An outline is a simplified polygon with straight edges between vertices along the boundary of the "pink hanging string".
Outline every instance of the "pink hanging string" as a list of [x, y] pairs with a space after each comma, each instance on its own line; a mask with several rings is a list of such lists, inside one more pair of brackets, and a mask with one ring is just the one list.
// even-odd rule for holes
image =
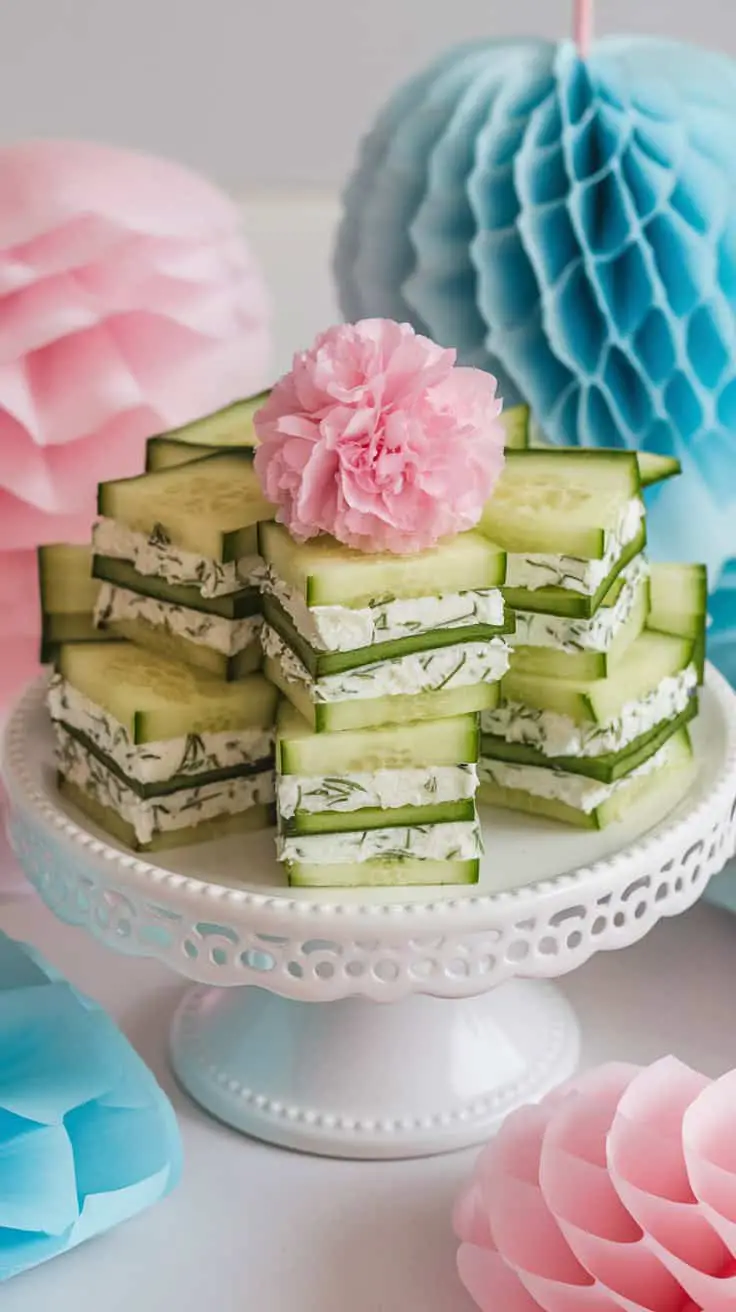
[[581, 58], [587, 58], [592, 41], [593, 29], [593, 0], [575, 0], [574, 37]]

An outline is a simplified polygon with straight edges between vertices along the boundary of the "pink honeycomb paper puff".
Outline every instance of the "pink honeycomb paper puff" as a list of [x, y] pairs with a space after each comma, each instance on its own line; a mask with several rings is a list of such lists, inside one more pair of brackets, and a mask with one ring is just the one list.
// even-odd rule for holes
[[270, 310], [263, 278], [243, 237], [237, 207], [212, 185], [174, 163], [92, 144], [46, 141], [0, 148], [0, 587], [5, 605], [0, 613], [0, 708], [32, 669], [38, 628], [36, 586], [30, 555], [39, 542], [86, 539], [94, 515], [97, 482], [141, 471], [146, 437], [187, 422], [266, 386], [269, 382]]
[[484, 1152], [455, 1210], [455, 1228], [460, 1241], [458, 1267], [461, 1279], [482, 1312], [678, 1312], [732, 1312], [736, 1305], [736, 1071], [712, 1082], [669, 1056], [646, 1069], [614, 1063], [589, 1072], [534, 1106], [513, 1114]]

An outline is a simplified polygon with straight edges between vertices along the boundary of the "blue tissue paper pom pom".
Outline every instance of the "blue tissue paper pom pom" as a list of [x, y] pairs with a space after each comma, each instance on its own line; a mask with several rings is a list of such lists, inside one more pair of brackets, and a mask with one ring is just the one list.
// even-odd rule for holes
[[153, 1076], [108, 1016], [94, 1003], [79, 994], [31, 950], [0, 934], [0, 1281], [28, 1269], [135, 1215], [167, 1194], [180, 1176], [181, 1146], [174, 1111]]
[[[704, 560], [715, 582], [736, 552], [732, 507], [736, 486], [736, 64], [724, 57], [673, 42], [624, 37], [601, 40], [583, 62], [573, 45], [530, 41], [488, 42], [452, 51], [396, 94], [365, 141], [346, 195], [334, 266], [343, 313], [348, 318], [383, 316], [407, 320], [445, 345], [457, 345], [460, 361], [496, 372], [507, 404], [528, 403], [544, 436], [556, 444], [638, 448], [679, 457], [685, 476], [653, 490], [649, 518], [650, 553], [656, 558]], [[713, 655], [726, 661], [736, 624], [736, 591], [725, 576], [714, 597]]]

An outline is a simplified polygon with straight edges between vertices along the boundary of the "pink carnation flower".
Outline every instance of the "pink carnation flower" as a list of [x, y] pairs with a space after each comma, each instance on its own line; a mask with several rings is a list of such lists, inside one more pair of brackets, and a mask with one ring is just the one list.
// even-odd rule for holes
[[502, 469], [504, 437], [494, 377], [480, 370], [455, 367], [456, 354], [415, 333], [411, 326], [386, 320], [368, 320], [334, 327], [319, 336], [311, 349], [295, 356], [292, 370], [279, 381], [255, 419], [259, 442], [254, 461], [266, 497], [278, 507], [277, 517], [300, 542], [323, 532], [361, 551], [407, 553], [429, 548], [440, 539], [474, 527]]

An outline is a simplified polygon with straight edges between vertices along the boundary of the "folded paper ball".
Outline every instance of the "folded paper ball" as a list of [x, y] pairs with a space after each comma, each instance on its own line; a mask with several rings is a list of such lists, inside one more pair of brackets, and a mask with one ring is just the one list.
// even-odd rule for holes
[[[47, 141], [0, 148], [0, 523], [2, 530], [0, 573], [20, 582], [29, 568], [24, 555], [41, 542], [86, 539], [94, 516], [97, 482], [139, 472], [143, 468], [145, 439], [158, 431], [180, 425], [260, 389], [269, 382], [270, 312], [263, 278], [241, 233], [238, 208], [208, 182], [170, 162], [96, 145]], [[2, 612], [0, 638], [22, 634]]]
[[483, 1312], [535, 1312], [699, 1312], [728, 1312], [736, 1303], [736, 1071], [714, 1082], [669, 1057], [648, 1068], [612, 1064], [587, 1073], [542, 1101], [511, 1116], [482, 1155], [472, 1179], [456, 1206], [455, 1227], [461, 1242], [458, 1258], [460, 1277]]
[[530, 41], [491, 42], [455, 49], [396, 93], [366, 140], [347, 192], [334, 266], [345, 316], [385, 315], [409, 321], [443, 344], [458, 344], [461, 360], [493, 370], [508, 406], [526, 400], [547, 440], [562, 444], [636, 447], [680, 457], [687, 477], [659, 488], [653, 498], [648, 528], [653, 556], [704, 560], [714, 581], [734, 552], [733, 511], [736, 483], [736, 164], [736, 64], [725, 57], [669, 41], [623, 37], [601, 40], [583, 62], [572, 45]]
[[173, 1109], [147, 1068], [106, 1014], [96, 1004], [83, 997], [29, 949], [0, 934], [0, 1281], [26, 1270], [126, 1220], [168, 1194], [180, 1175], [181, 1145]]

